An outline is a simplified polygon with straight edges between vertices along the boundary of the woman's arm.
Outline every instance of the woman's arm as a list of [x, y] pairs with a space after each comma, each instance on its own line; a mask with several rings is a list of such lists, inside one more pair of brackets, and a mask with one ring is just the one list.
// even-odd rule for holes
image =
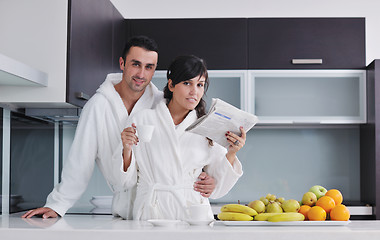
[[231, 132], [228, 132], [225, 134], [228, 142], [230, 143], [226, 157], [232, 166], [233, 166], [234, 163], [236, 159], [236, 153], [245, 145], [246, 137], [246, 131], [242, 128], [244, 127], [240, 127], [241, 135], [242, 136], [239, 136]]
[[132, 153], [132, 147], [133, 145], [137, 145], [138, 141], [138, 139], [136, 135], [136, 127], [134, 123], [132, 123], [132, 126], [124, 129], [121, 134], [121, 137], [123, 145], [123, 170], [126, 172], [128, 169], [131, 163]]

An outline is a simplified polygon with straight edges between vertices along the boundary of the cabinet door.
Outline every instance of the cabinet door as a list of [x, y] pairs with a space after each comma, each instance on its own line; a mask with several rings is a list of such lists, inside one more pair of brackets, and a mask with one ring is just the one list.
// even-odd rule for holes
[[248, 20], [249, 69], [317, 69], [365, 69], [365, 18], [258, 18]]
[[261, 124], [354, 124], [366, 122], [366, 72], [363, 70], [253, 70], [249, 72], [249, 82], [248, 107], [249, 111], [258, 116]]
[[92, 0], [85, 0], [77, 1], [71, 0], [69, 7], [69, 23], [68, 60], [66, 101], [76, 106], [82, 107], [90, 97], [94, 94], [96, 90], [103, 81], [108, 73], [113, 72], [118, 64], [118, 58], [121, 54], [122, 49], [124, 32], [120, 32], [124, 29], [123, 17], [114, 8], [111, 2], [107, 0], [97, 1], [95, 5]]
[[178, 56], [191, 54], [203, 58], [206, 62], [209, 69], [247, 69], [247, 19], [240, 19], [236, 18], [234, 19], [140, 19], [130, 20], [130, 35], [145, 35], [154, 39], [158, 44], [160, 51], [158, 69], [167, 69], [173, 59]]
[[[209, 87], [204, 97], [206, 104], [207, 110], [211, 104], [213, 98], [218, 98], [223, 100], [233, 105], [238, 108], [246, 110], [245, 93], [245, 89], [247, 74], [247, 70], [210, 70], [208, 72], [210, 83]], [[166, 71], [157, 71], [152, 79], [152, 83], [156, 85], [159, 90], [163, 90], [167, 83], [166, 75]]]

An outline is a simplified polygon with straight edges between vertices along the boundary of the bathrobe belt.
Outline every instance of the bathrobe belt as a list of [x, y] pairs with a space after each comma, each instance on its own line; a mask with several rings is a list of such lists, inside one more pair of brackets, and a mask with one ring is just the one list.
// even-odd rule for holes
[[[183, 195], [179, 193], [179, 190], [192, 189], [193, 189], [193, 185], [167, 185], [159, 183], [149, 184], [142, 184], [140, 183], [138, 187], [141, 191], [143, 189], [141, 188], [146, 188], [147, 193], [147, 197], [145, 202], [147, 207], [148, 205], [157, 217], [162, 215], [157, 208], [156, 199], [156, 192], [159, 191], [164, 191], [172, 193], [175, 198], [178, 202], [183, 208], [183, 209], [187, 209], [187, 205], [185, 201], [185, 199]], [[185, 211], [185, 214], [188, 215], [187, 211]], [[137, 215], [140, 215], [141, 213]]]

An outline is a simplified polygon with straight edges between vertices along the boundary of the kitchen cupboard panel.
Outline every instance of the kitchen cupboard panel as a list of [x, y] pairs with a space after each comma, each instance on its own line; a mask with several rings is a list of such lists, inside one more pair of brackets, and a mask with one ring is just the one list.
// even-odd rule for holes
[[362, 201], [374, 206], [374, 214], [376, 219], [380, 221], [380, 141], [379, 139], [380, 133], [380, 60], [376, 59], [367, 67], [367, 99], [368, 119], [367, 123], [360, 126], [360, 150], [361, 158], [360, 173], [361, 195]]
[[[245, 94], [244, 89], [246, 78], [246, 71], [242, 70], [210, 70], [208, 72], [210, 84], [204, 98], [206, 102], [206, 106], [207, 110], [210, 106], [213, 98], [219, 98], [233, 105], [238, 108], [245, 109]], [[156, 71], [156, 72], [152, 80], [159, 90], [163, 90], [167, 83], [166, 71]]]
[[[365, 18], [250, 18], [248, 22], [249, 69], [253, 69], [365, 69]], [[322, 61], [321, 63], [307, 64], [292, 64], [293, 59], [310, 59], [317, 62]]]
[[113, 39], [112, 35], [113, 23], [113, 6], [111, 2], [107, 0], [97, 1], [95, 5], [92, 0], [69, 0], [68, 53], [67, 80], [67, 85], [66, 98], [68, 102], [74, 105], [82, 107], [86, 102], [95, 92], [98, 87], [104, 80], [107, 74], [112, 71], [112, 63], [113, 59], [112, 43]]
[[311, 124], [354, 124], [366, 122], [366, 79], [364, 70], [257, 70], [253, 70], [248, 72], [250, 78], [248, 84], [249, 88], [248, 101], [249, 111], [258, 116], [260, 120], [259, 124]]
[[[3, 108], [0, 107], [0, 193], [1, 193], [0, 195], [2, 195], [3, 176], [3, 141]], [[0, 202], [0, 214], [2, 211], [2, 199]]]
[[130, 20], [130, 35], [145, 35], [154, 39], [158, 44], [160, 52], [159, 57], [158, 69], [163, 70], [167, 69], [171, 62], [176, 56], [192, 54], [202, 58], [207, 62], [208, 69], [246, 69], [248, 53], [247, 50], [247, 19], [235, 18], [223, 19], [225, 18], [219, 18], [215, 19], [134, 19]]

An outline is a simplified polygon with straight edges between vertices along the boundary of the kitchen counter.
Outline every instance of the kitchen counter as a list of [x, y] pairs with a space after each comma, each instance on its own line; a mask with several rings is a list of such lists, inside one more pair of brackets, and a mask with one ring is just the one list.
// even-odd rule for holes
[[68, 239], [72, 240], [77, 239], [90, 239], [94, 240], [101, 239], [131, 239], [148, 240], [161, 239], [170, 240], [205, 239], [209, 240], [216, 239], [220, 240], [227, 239], [294, 239], [322, 240], [333, 239], [380, 239], [380, 221], [365, 221], [353, 220], [350, 224], [342, 226], [223, 226], [217, 223], [212, 226], [191, 226], [184, 222], [176, 226], [166, 227], [156, 227], [145, 221], [132, 221], [124, 220], [108, 215], [67, 215], [63, 218], [49, 219], [36, 218], [26, 219], [19, 218], [22, 213], [0, 216], [0, 239]]

